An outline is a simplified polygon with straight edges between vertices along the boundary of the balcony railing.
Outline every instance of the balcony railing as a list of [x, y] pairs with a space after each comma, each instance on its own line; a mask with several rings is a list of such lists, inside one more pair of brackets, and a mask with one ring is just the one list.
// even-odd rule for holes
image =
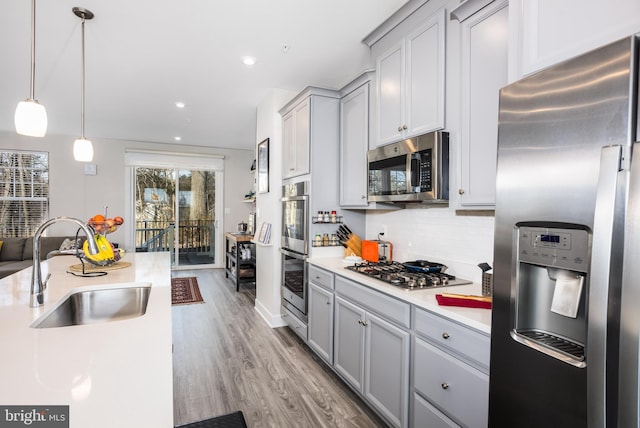
[[[197, 255], [207, 255], [213, 257], [214, 253], [214, 242], [215, 236], [214, 225], [211, 220], [190, 220], [186, 221], [181, 221], [178, 226], [179, 239], [178, 246], [180, 254], [187, 253], [194, 253]], [[174, 222], [164, 221], [136, 221], [136, 252], [171, 251], [174, 247], [174, 230], [175, 226]]]

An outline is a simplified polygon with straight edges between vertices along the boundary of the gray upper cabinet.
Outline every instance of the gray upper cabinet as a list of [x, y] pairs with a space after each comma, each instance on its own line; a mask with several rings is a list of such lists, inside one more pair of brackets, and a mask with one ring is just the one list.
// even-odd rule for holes
[[442, 9], [405, 33], [402, 38], [387, 49], [376, 56], [375, 65], [377, 73], [376, 86], [376, 120], [375, 145], [383, 145], [435, 130], [444, 128], [445, 118], [445, 11]]
[[344, 208], [363, 208], [368, 206], [367, 197], [367, 154], [369, 147], [369, 81], [365, 82], [341, 98], [340, 109], [340, 206]]
[[519, 43], [519, 76], [526, 75], [544, 68], [640, 31], [640, 3], [636, 0], [617, 0], [613, 2], [606, 2], [575, 0], [520, 0], [509, 2], [519, 33], [517, 39]]
[[283, 115], [283, 169], [282, 174], [283, 178], [289, 178], [301, 175], [308, 174], [310, 170], [309, 162], [310, 142], [310, 98], [305, 98]]
[[495, 205], [498, 105], [499, 90], [508, 83], [508, 1], [502, 0], [493, 2], [461, 23], [462, 41], [462, 106], [460, 166], [459, 205], [465, 209], [492, 209]]

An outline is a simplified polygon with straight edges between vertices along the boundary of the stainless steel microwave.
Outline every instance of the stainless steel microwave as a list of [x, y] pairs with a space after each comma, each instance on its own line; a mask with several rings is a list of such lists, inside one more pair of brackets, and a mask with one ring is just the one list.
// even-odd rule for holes
[[431, 203], [447, 203], [449, 199], [449, 133], [442, 131], [437, 131], [377, 148], [368, 152], [368, 200], [373, 201], [399, 203], [410, 203], [414, 202]]

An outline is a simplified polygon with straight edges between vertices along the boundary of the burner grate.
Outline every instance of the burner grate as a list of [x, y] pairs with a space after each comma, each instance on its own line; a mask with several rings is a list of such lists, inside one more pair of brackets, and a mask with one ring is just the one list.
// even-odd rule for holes
[[404, 264], [397, 262], [382, 262], [378, 263], [370, 262], [365, 262], [345, 267], [346, 269], [366, 275], [396, 286], [409, 290], [441, 287], [468, 284], [472, 282], [454, 277], [443, 272], [421, 272], [408, 269]]

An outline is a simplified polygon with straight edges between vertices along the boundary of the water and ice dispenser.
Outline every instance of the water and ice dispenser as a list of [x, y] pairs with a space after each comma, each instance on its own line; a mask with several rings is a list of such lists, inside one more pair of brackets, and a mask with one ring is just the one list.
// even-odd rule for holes
[[585, 346], [587, 330], [587, 286], [589, 274], [590, 244], [590, 232], [581, 226], [565, 225], [561, 228], [536, 225], [518, 224], [515, 230], [515, 283], [511, 292], [513, 328], [510, 335], [517, 341], [534, 349], [578, 367], [585, 367]]

